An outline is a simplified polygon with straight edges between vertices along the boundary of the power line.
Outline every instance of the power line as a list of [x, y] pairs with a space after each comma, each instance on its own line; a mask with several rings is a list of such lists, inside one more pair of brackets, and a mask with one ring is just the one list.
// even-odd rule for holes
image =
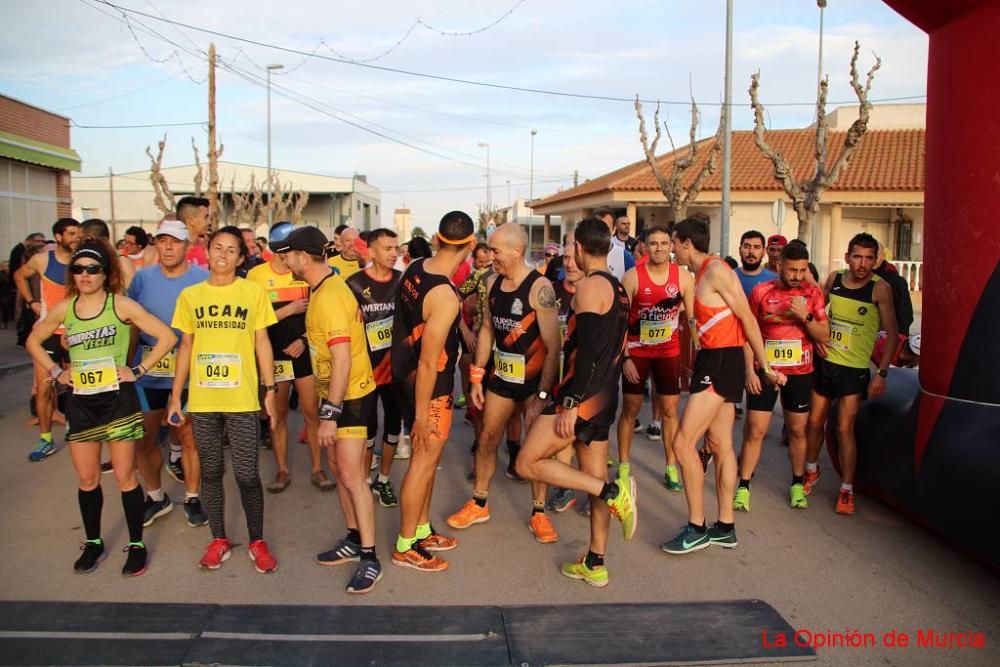
[[193, 122], [161, 123], [129, 125], [82, 125], [77, 123], [71, 119], [71, 126], [82, 129], [123, 129], [146, 128], [171, 127], [188, 126], [200, 125], [203, 126], [207, 124], [207, 121]]
[[63, 112], [96, 105], [126, 97], [155, 87], [181, 76], [182, 72], [176, 72], [175, 74], [155, 82], [127, 92], [94, 101], [68, 107], [64, 107], [56, 110], [58, 112]]

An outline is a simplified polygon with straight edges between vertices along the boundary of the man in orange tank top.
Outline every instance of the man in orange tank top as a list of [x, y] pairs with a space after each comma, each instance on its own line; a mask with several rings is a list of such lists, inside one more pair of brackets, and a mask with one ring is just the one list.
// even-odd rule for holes
[[[699, 219], [688, 218], [676, 224], [673, 231], [673, 248], [677, 261], [696, 273], [694, 311], [701, 348], [694, 362], [690, 396], [673, 442], [674, 451], [681, 466], [690, 521], [675, 538], [660, 546], [666, 553], [686, 554], [715, 544], [727, 548], [737, 547], [732, 503], [737, 477], [737, 466], [732, 443], [732, 432], [735, 415], [733, 404], [741, 399], [747, 372], [743, 349], [744, 343], [748, 342], [759, 365], [761, 374], [772, 384], [783, 385], [786, 378], [768, 365], [761, 333], [735, 272], [716, 256], [709, 255], [709, 227]], [[703, 494], [704, 472], [694, 445], [703, 435], [711, 445], [717, 466], [716, 489], [719, 507], [719, 521], [711, 527], [706, 527]]]

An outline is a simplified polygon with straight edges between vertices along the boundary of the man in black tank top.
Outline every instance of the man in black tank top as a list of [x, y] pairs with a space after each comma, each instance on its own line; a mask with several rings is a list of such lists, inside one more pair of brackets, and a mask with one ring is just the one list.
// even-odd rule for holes
[[[567, 577], [583, 580], [597, 588], [608, 584], [608, 571], [604, 564], [609, 524], [609, 510], [622, 522], [624, 539], [631, 539], [636, 529], [635, 482], [631, 477], [606, 483], [606, 465], [609, 431], [615, 420], [629, 309], [628, 296], [621, 284], [607, 272], [607, 256], [610, 246], [610, 229], [598, 218], [588, 218], [577, 224], [574, 234], [576, 262], [586, 275], [577, 285], [570, 312], [564, 349], [564, 375], [553, 400], [530, 427], [517, 463], [518, 473], [528, 479], [567, 489], [579, 490], [591, 495], [591, 537], [589, 552], [578, 561], [564, 564], [561, 571]], [[579, 471], [552, 457], [572, 444], [576, 447]]]
[[456, 548], [457, 541], [437, 534], [430, 525], [429, 508], [436, 469], [448, 438], [453, 410], [452, 399], [455, 365], [459, 354], [458, 328], [460, 301], [450, 278], [476, 245], [473, 220], [464, 212], [454, 211], [442, 217], [435, 239], [437, 254], [431, 258], [414, 261], [401, 278], [395, 306], [391, 358], [393, 385], [401, 404], [404, 422], [410, 430], [412, 447], [410, 465], [402, 482], [400, 495], [401, 525], [392, 559], [394, 565], [426, 571], [443, 571], [449, 563], [429, 553]]
[[[500, 226], [489, 240], [496, 275], [490, 278], [487, 286], [488, 296], [477, 345], [475, 361], [470, 370], [472, 403], [479, 409], [483, 409], [483, 423], [475, 458], [475, 482], [473, 496], [460, 510], [446, 520], [452, 528], [463, 529], [489, 520], [488, 493], [497, 466], [497, 446], [509, 420], [522, 407], [529, 425], [546, 405], [558, 375], [560, 343], [555, 293], [550, 282], [526, 264], [527, 234], [518, 224]], [[540, 482], [532, 485], [533, 507], [529, 527], [540, 543], [557, 542], [557, 533], [544, 513], [546, 486]], [[513, 450], [510, 456], [516, 461], [517, 451]], [[487, 384], [484, 398], [483, 379]]]

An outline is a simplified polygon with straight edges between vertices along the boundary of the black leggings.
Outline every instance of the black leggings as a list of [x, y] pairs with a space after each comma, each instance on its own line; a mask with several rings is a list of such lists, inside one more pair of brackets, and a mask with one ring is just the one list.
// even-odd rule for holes
[[[391, 384], [377, 386], [376, 391], [382, 403], [384, 418], [383, 425], [383, 441], [391, 445], [398, 444], [402, 426], [401, 411], [397, 398], [393, 393]], [[373, 406], [367, 429], [368, 439], [373, 442], [378, 433], [378, 413], [377, 406]]]
[[259, 473], [258, 448], [259, 434], [258, 411], [229, 413], [190, 413], [202, 471], [201, 497], [208, 516], [213, 538], [226, 538], [224, 514], [225, 504], [223, 477], [225, 469], [224, 439], [228, 439], [234, 475], [238, 486], [247, 523], [250, 542], [263, 539], [263, 491]]

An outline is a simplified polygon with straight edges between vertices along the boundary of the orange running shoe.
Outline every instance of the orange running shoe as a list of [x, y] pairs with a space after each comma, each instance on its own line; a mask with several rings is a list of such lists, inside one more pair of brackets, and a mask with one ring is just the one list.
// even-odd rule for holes
[[392, 563], [397, 566], [411, 568], [419, 571], [430, 572], [436, 572], [446, 570], [449, 566], [448, 562], [434, 556], [418, 544], [414, 544], [412, 548], [402, 553], [398, 551], [394, 550], [392, 554]]
[[543, 544], [548, 544], [558, 542], [558, 534], [548, 517], [543, 511], [532, 515], [529, 524], [529, 529], [535, 536], [536, 541]]
[[836, 513], [847, 515], [853, 515], [855, 511], [853, 491], [849, 491], [841, 489], [839, 493], [835, 509]]
[[457, 539], [448, 537], [432, 532], [429, 536], [418, 541], [418, 545], [425, 550], [429, 552], [434, 552], [447, 551], [455, 548], [459, 545]]
[[464, 504], [460, 510], [446, 519], [446, 523], [453, 528], [458, 529], [466, 529], [473, 525], [489, 521], [490, 515], [488, 507], [479, 507], [472, 498]]
[[819, 467], [817, 467], [816, 471], [812, 472], [808, 470], [804, 471], [803, 482], [803, 490], [806, 495], [810, 494], [814, 485], [821, 478], [821, 472]]

